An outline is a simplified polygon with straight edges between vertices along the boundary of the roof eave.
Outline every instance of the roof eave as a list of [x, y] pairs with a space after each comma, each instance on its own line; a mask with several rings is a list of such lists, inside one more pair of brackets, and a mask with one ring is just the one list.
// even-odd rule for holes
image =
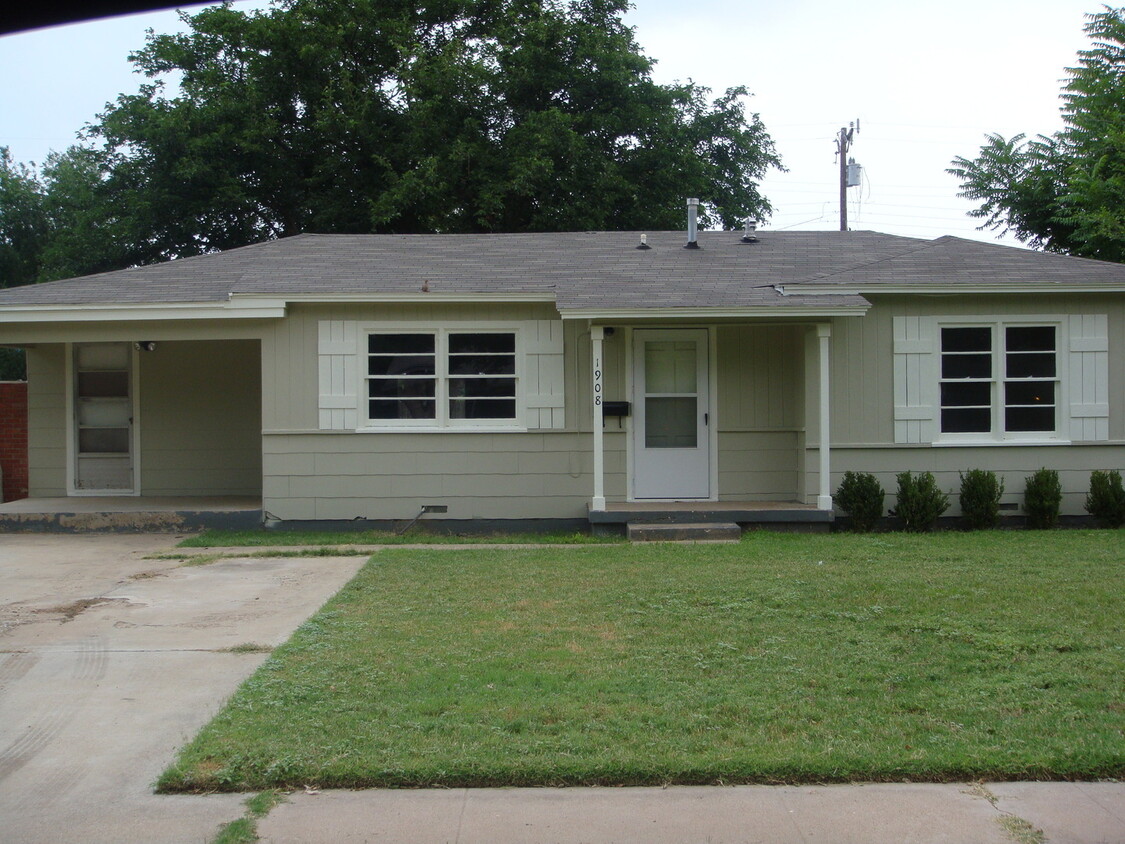
[[94, 322], [194, 320], [235, 319], [274, 319], [286, 316], [286, 309], [284, 300], [234, 305], [230, 302], [103, 304], [8, 305], [0, 306], [0, 323], [64, 322], [69, 323]]
[[846, 316], [863, 317], [870, 307], [869, 303], [859, 304], [826, 306], [798, 306], [772, 305], [736, 308], [723, 307], [609, 308], [559, 308], [563, 320], [576, 319], [608, 320], [615, 319], [680, 319], [684, 320], [762, 318], [790, 319], [795, 318], [815, 318], [819, 319]]
[[788, 286], [788, 289], [778, 288], [784, 295], [807, 295], [811, 296], [830, 295], [908, 294], [984, 295], [991, 294], [1059, 293], [1125, 293], [1125, 283], [1040, 282], [1030, 283], [996, 283], [992, 284], [924, 282], [904, 284], [865, 284], [844, 286], [803, 283]]

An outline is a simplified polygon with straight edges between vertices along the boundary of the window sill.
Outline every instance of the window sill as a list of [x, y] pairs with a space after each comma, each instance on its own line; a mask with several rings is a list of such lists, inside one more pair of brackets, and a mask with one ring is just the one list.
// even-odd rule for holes
[[389, 426], [366, 426], [355, 429], [355, 433], [364, 434], [381, 433], [410, 434], [459, 433], [525, 433], [530, 429], [520, 426], [489, 425], [467, 426], [437, 426], [431, 425], [421, 426]]
[[1069, 440], [1058, 438], [1042, 438], [1040, 439], [1006, 439], [936, 440], [930, 444], [934, 447], [986, 447], [1051, 446], [1068, 446], [1073, 443]]

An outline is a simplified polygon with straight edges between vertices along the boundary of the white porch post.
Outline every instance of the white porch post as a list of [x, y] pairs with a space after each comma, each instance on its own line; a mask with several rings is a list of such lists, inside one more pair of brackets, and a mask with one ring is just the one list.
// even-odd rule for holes
[[819, 349], [819, 490], [817, 505], [819, 510], [831, 510], [833, 506], [830, 484], [830, 454], [829, 405], [830, 375], [829, 371], [831, 324], [817, 324], [817, 333]]
[[594, 485], [591, 506], [591, 511], [604, 511], [606, 506], [604, 490], [603, 394], [603, 352], [604, 330], [603, 326], [591, 326], [592, 352], [592, 401], [593, 423], [593, 463]]

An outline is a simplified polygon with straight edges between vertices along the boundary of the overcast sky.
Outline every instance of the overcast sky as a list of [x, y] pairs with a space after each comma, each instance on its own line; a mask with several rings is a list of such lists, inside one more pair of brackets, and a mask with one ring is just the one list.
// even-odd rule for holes
[[[834, 0], [787, 0], [773, 3], [748, 0], [639, 0], [627, 18], [643, 51], [657, 62], [654, 78], [660, 82], [691, 79], [720, 93], [729, 86], [746, 85], [753, 94], [747, 108], [760, 114], [790, 172], [769, 174], [762, 188], [776, 210], [764, 229], [839, 229], [835, 134], [857, 118], [861, 127], [850, 153], [865, 168], [862, 186], [849, 190], [849, 227], [926, 238], [949, 234], [993, 241], [995, 234], [975, 231], [976, 222], [964, 214], [973, 204], [956, 198], [958, 181], [944, 172], [955, 155], [975, 156], [986, 134], [1049, 133], [1060, 129], [1059, 84], [1087, 42], [1083, 33], [1084, 15], [1102, 8], [1092, 0], [949, 0], [939, 4], [881, 0], [844, 4]], [[134, 74], [126, 56], [143, 45], [146, 29], [167, 32], [182, 28], [174, 11], [109, 19], [0, 37], [0, 146], [9, 146], [15, 160], [41, 163], [49, 149], [62, 150], [75, 141], [75, 133], [122, 92], [134, 93], [143, 78]]]

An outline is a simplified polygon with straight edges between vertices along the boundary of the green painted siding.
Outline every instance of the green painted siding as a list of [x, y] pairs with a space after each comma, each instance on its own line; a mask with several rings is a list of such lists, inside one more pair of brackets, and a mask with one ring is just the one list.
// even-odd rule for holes
[[45, 344], [27, 348], [28, 394], [28, 428], [29, 497], [66, 497], [67, 424], [66, 413], [66, 359], [65, 346], [61, 344]]
[[256, 340], [235, 341], [176, 342], [158, 343], [154, 352], [142, 352], [138, 356], [140, 410], [139, 421], [141, 492], [146, 495], [258, 495], [261, 488], [261, 366], [259, 344]]

